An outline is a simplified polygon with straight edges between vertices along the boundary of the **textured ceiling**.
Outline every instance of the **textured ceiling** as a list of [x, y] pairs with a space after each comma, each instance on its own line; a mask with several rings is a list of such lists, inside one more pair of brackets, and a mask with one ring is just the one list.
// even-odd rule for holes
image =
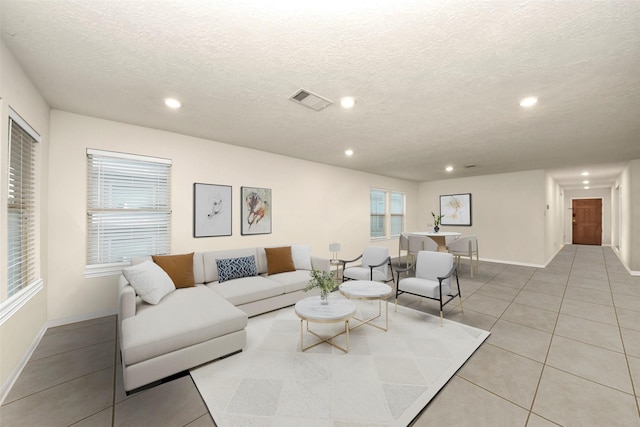
[[[377, 0], [272, 1], [152, 0], [60, 0], [30, 1], [0, 0], [1, 32], [3, 39], [52, 108], [156, 128], [362, 171], [418, 181], [544, 168], [568, 188], [579, 186], [581, 169], [601, 170], [591, 186], [610, 185], [628, 160], [640, 158], [640, 1], [573, 1], [569, 2]], [[301, 87], [335, 102], [318, 113], [288, 100]], [[166, 96], [178, 97], [184, 104], [179, 111], [169, 111], [161, 102]], [[534, 107], [526, 110], [517, 105], [521, 97], [536, 95], [541, 101]], [[349, 94], [357, 99], [353, 110], [341, 109], [338, 99]], [[349, 147], [356, 152], [350, 159], [342, 153]], [[450, 175], [443, 170], [448, 163], [456, 168]]]

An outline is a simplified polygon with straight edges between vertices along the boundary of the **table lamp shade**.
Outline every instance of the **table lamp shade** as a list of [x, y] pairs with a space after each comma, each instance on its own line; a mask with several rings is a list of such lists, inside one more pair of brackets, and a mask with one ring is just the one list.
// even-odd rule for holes
[[340, 243], [331, 243], [329, 246], [329, 250], [332, 252], [338, 252], [341, 250], [341, 246]]

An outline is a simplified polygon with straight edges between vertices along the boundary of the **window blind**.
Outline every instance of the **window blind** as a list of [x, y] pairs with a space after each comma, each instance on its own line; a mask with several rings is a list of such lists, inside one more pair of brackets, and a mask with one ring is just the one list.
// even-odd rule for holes
[[384, 237], [386, 233], [385, 221], [386, 217], [386, 191], [381, 190], [371, 189], [370, 192], [370, 238]]
[[171, 160], [93, 150], [87, 150], [88, 166], [88, 216], [87, 229], [88, 233], [87, 260], [88, 266], [101, 266], [120, 265], [129, 261], [134, 257], [155, 254], [167, 254], [170, 250], [170, 226], [171, 222], [170, 195]]
[[396, 192], [391, 191], [391, 196], [390, 204], [391, 222], [391, 236], [397, 236], [403, 232], [404, 218], [404, 203], [405, 197], [404, 193]]
[[37, 141], [28, 130], [24, 129], [17, 121], [10, 117], [9, 122], [10, 131], [9, 152], [7, 217], [8, 221], [7, 236], [8, 240], [7, 291], [6, 298], [10, 297], [38, 280], [36, 229], [36, 182], [35, 165]]

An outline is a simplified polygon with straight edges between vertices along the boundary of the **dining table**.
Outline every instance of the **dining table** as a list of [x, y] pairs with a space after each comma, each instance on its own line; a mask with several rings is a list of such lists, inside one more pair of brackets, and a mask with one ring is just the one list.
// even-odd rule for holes
[[410, 235], [427, 236], [434, 240], [438, 245], [438, 252], [448, 252], [447, 245], [447, 237], [451, 238], [454, 240], [458, 238], [461, 234], [460, 232], [442, 231], [435, 232], [433, 231], [418, 231], [414, 232], [408, 232], [403, 234]]

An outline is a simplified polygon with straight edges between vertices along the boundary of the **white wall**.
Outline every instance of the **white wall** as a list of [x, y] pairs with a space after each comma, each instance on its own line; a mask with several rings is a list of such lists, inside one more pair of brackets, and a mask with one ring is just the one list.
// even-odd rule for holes
[[624, 264], [635, 274], [640, 275], [640, 232], [640, 159], [636, 160], [632, 160], [615, 183], [614, 188], [619, 188], [620, 205], [616, 204], [613, 208], [613, 213], [617, 222], [620, 217], [620, 229], [619, 254]]
[[450, 226], [441, 227], [443, 231], [458, 231], [464, 235], [477, 234], [480, 259], [528, 265], [541, 266], [545, 263], [545, 214], [546, 199], [545, 173], [541, 170], [452, 179], [421, 183], [419, 190], [420, 209], [419, 226], [424, 230], [432, 221], [431, 212], [439, 213], [439, 195], [466, 193], [472, 193], [472, 227]]
[[[282, 245], [297, 243], [312, 244], [313, 255], [329, 257], [328, 243], [335, 241], [342, 243], [341, 257], [346, 258], [358, 256], [364, 246], [371, 244], [389, 247], [392, 255], [397, 255], [397, 239], [369, 241], [369, 189], [373, 187], [406, 192], [408, 200], [418, 200], [418, 184], [281, 156], [187, 136], [53, 110], [51, 114], [50, 189], [50, 232], [49, 250], [50, 256], [49, 319], [74, 319], [89, 315], [112, 312], [116, 309], [117, 277], [84, 278], [86, 252], [86, 149], [91, 148], [131, 153], [172, 159], [172, 253], [180, 253], [230, 248]], [[195, 182], [232, 186], [233, 216], [232, 237], [193, 238], [193, 186]], [[240, 236], [240, 186], [272, 188], [272, 235]], [[414, 228], [416, 215], [408, 214], [408, 227]]]
[[572, 233], [573, 229], [572, 224], [572, 200], [579, 199], [602, 199], [602, 245], [608, 246], [612, 244], [612, 211], [611, 188], [597, 188], [585, 190], [583, 189], [571, 190], [564, 190], [565, 213], [564, 218], [564, 234], [565, 238], [564, 242], [567, 244], [572, 244]]
[[545, 189], [546, 193], [545, 220], [545, 265], [553, 259], [562, 246], [564, 241], [563, 218], [563, 214], [565, 203], [563, 197], [563, 191], [555, 180], [549, 175], [545, 173]]
[[[0, 258], [3, 268], [0, 268], [0, 281], [2, 289], [6, 288], [7, 242], [5, 237], [7, 233], [6, 226], [7, 196], [8, 110], [10, 106], [43, 137], [38, 149], [37, 166], [43, 178], [47, 176], [49, 137], [49, 108], [4, 43], [0, 41], [0, 126], [0, 209], [2, 216], [0, 235]], [[30, 300], [16, 313], [0, 326], [0, 382], [3, 390], [15, 374], [29, 348], [42, 330], [46, 322], [47, 308], [46, 291], [41, 291]], [[44, 290], [48, 287], [46, 267], [47, 224], [46, 220], [47, 200], [44, 196], [47, 192], [48, 184], [46, 179], [40, 179], [41, 185], [37, 190], [37, 196], [41, 209], [37, 214], [40, 218], [37, 236], [41, 250], [40, 257], [41, 273], [44, 280]]]

